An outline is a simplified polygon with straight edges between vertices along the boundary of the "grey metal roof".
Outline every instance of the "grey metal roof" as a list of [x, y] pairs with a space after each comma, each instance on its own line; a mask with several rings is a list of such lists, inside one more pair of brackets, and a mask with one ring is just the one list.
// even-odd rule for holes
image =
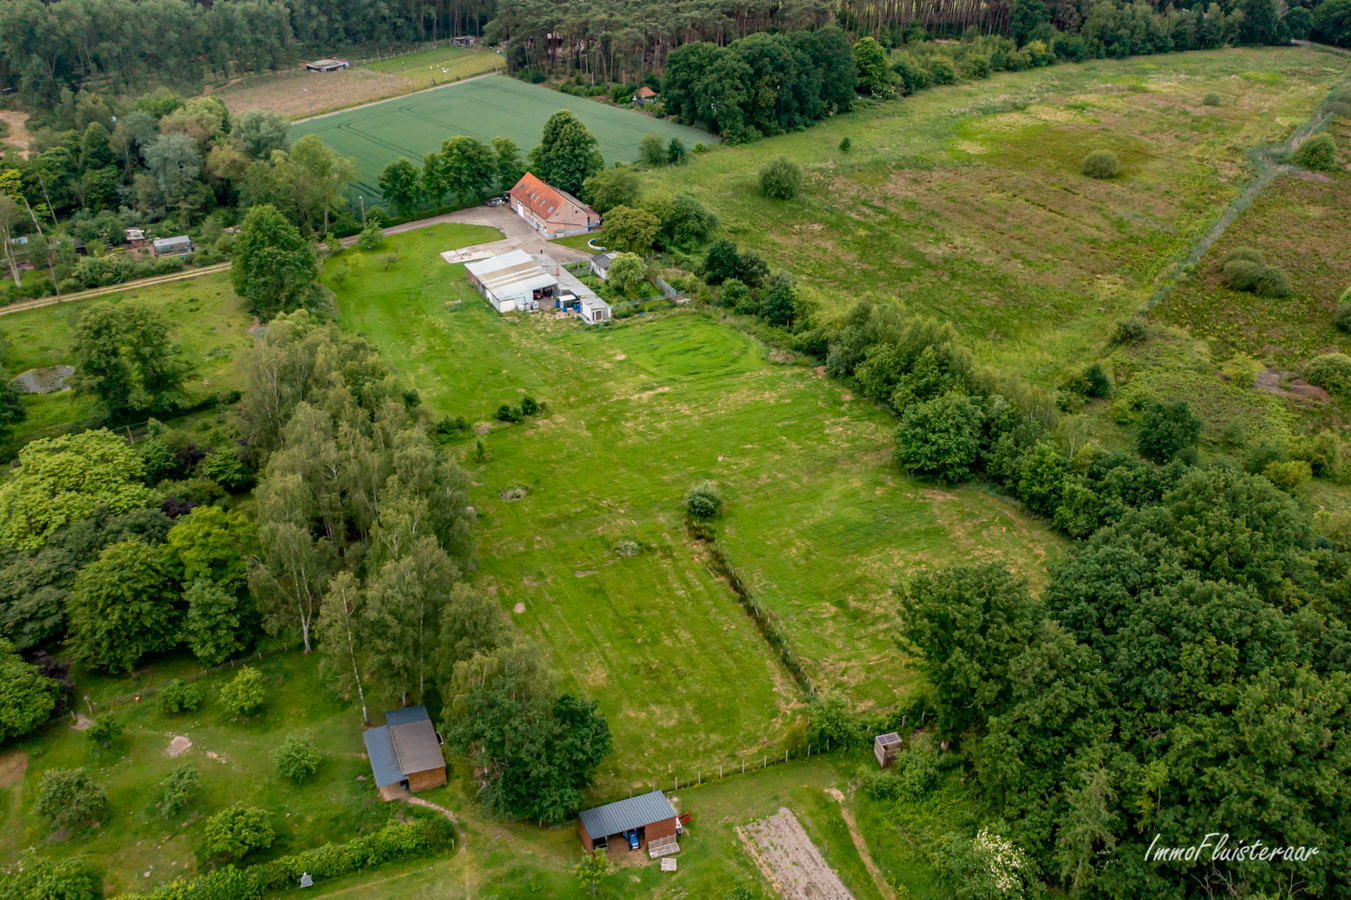
[[399, 767], [405, 775], [446, 767], [434, 727], [428, 718], [403, 724], [390, 726], [390, 736]]
[[658, 790], [591, 809], [581, 811], [579, 816], [588, 835], [594, 839], [613, 835], [676, 817], [676, 813], [662, 791]]
[[156, 250], [163, 249], [169, 249], [175, 247], [192, 244], [190, 237], [186, 235], [172, 237], [155, 239], [153, 243]]
[[403, 725], [423, 720], [430, 721], [429, 715], [425, 706], [420, 705], [396, 710], [387, 711], [385, 715], [387, 724], [391, 726]]
[[376, 785], [380, 788], [401, 782], [405, 775], [400, 771], [390, 736], [390, 726], [381, 726], [364, 731], [363, 736]]

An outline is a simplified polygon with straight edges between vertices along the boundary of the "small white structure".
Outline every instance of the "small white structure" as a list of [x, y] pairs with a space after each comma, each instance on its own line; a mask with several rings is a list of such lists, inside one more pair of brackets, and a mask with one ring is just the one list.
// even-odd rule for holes
[[902, 745], [902, 740], [898, 733], [894, 732], [880, 735], [875, 738], [874, 752], [880, 768], [885, 768], [894, 761]]
[[606, 280], [609, 266], [617, 254], [615, 251], [607, 251], [594, 255], [589, 262], [589, 267], [592, 273], [598, 277], [602, 282]]
[[314, 886], [313, 878], [308, 872], [302, 873], [299, 885], [302, 888], [306, 888]]
[[582, 319], [588, 324], [599, 324], [611, 318], [611, 308], [606, 302], [594, 296], [581, 298], [579, 310]]
[[306, 64], [306, 70], [323, 73], [336, 71], [350, 68], [350, 64], [347, 60], [332, 58], [326, 58], [311, 62]]
[[537, 261], [524, 251], [517, 249], [499, 256], [464, 264], [469, 283], [482, 293], [499, 313], [505, 313], [517, 310], [540, 309], [540, 301], [548, 300], [550, 307], [558, 279], [545, 271]]
[[185, 235], [155, 239], [153, 243], [153, 249], [155, 257], [186, 254], [194, 252], [194, 245], [189, 236]]

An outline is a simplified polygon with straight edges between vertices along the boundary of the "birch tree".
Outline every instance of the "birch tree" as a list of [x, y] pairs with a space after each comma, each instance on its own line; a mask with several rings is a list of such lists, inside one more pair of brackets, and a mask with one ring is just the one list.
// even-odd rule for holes
[[364, 597], [355, 578], [350, 571], [343, 571], [332, 580], [320, 610], [316, 631], [324, 657], [320, 664], [320, 670], [332, 688], [339, 691], [355, 689], [362, 709], [363, 721], [369, 722], [359, 661], [364, 643], [366, 623], [362, 616]]

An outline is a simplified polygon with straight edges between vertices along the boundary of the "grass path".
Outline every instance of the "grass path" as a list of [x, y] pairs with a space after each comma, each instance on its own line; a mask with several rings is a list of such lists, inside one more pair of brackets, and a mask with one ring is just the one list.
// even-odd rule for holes
[[0, 315], [12, 314], [54, 305], [82, 301], [112, 294], [138, 290], [189, 279], [224, 272], [230, 269], [232, 264], [227, 262], [185, 272], [137, 280], [111, 286], [92, 289], [65, 295], [60, 297], [53, 296], [34, 299], [0, 307]]
[[844, 802], [844, 795], [840, 790], [828, 792], [840, 803], [840, 813], [847, 827], [852, 841], [866, 869], [884, 900], [897, 900], [895, 893], [873, 860], [864, 837], [860, 833], [853, 813]]

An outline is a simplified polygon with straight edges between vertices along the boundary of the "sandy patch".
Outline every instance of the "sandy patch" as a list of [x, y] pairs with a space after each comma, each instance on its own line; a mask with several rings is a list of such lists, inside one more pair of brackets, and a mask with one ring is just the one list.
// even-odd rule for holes
[[0, 756], [0, 790], [20, 782], [25, 774], [28, 761], [27, 754], [16, 749]]
[[853, 896], [826, 863], [791, 810], [781, 806], [776, 814], [736, 829], [757, 866], [784, 900], [853, 900]]
[[171, 758], [176, 758], [191, 748], [192, 742], [185, 736], [174, 736], [164, 754]]
[[517, 614], [523, 614], [526, 610], [524, 602], [519, 602], [514, 606], [513, 612]]
[[72, 730], [81, 731], [86, 731], [95, 723], [83, 714], [77, 712], [75, 724], [71, 726]]
[[32, 136], [25, 126], [27, 114], [21, 111], [7, 110], [0, 110], [0, 119], [8, 124], [8, 132], [2, 142], [23, 151], [27, 151], [32, 140]]
[[206, 757], [223, 764], [228, 762], [228, 758], [223, 754], [218, 754], [213, 751], [206, 751]]

